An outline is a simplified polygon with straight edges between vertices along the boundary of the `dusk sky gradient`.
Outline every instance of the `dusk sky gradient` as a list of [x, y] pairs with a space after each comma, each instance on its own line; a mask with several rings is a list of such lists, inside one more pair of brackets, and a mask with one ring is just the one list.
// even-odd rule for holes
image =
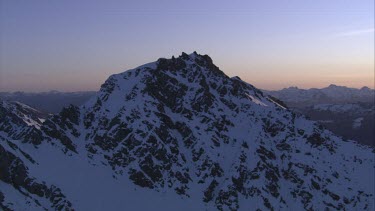
[[205, 1], [188, 0], [182, 1], [105, 1], [65, 0], [61, 1], [39, 0], [0, 0], [0, 91], [26, 91], [30, 92], [56, 90], [63, 91], [75, 91], [98, 90], [100, 86], [109, 76], [164, 57], [179, 56], [181, 52], [207, 54], [212, 58], [215, 64], [229, 76], [237, 76], [261, 89], [279, 89], [291, 86], [297, 86], [301, 88], [324, 87], [333, 84], [359, 88], [363, 86], [374, 88], [374, 0], [297, 0]]

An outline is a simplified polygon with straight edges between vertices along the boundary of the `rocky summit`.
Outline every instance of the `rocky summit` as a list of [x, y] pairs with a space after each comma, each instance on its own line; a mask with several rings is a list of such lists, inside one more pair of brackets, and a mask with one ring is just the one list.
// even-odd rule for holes
[[374, 210], [374, 148], [343, 140], [318, 124], [290, 111], [278, 100], [265, 94], [260, 90], [236, 77], [230, 78], [215, 65], [209, 56], [194, 53], [168, 59], [162, 58], [154, 62], [109, 77], [98, 92], [85, 104], [79, 107], [72, 106], [64, 108], [58, 115], [40, 117], [38, 112], [28, 106], [5, 101], [0, 104], [0, 208], [4, 210], [171, 210], [369, 210]]

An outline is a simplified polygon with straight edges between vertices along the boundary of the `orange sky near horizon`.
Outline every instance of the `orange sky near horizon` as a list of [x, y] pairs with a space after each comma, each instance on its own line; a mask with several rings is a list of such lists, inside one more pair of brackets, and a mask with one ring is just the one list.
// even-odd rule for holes
[[66, 91], [78, 91], [99, 90], [100, 86], [109, 76], [156, 60], [161, 57], [168, 58], [195, 51], [201, 54], [208, 54], [217, 66], [229, 76], [237, 76], [259, 88], [273, 90], [296, 86], [300, 88], [322, 88], [331, 84], [359, 88], [366, 86], [374, 88], [374, 0], [349, 1], [335, 0], [330, 1], [322, 0], [309, 1], [291, 0], [286, 3], [278, 0], [228, 1], [220, 0], [196, 1], [137, 1], [133, 2], [103, 1], [93, 3], [87, 0], [75, 1], [0, 1], [0, 91], [19, 91], [36, 92], [53, 90]]

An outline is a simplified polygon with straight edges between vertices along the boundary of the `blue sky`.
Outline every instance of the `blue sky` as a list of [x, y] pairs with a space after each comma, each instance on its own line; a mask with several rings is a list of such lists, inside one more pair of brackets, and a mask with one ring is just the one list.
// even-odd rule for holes
[[58, 90], [65, 91], [98, 90], [101, 84], [111, 75], [155, 60], [160, 57], [170, 57], [174, 55], [180, 55], [182, 51], [189, 53], [195, 51], [201, 54], [208, 54], [223, 71], [230, 76], [238, 75], [244, 80], [260, 88], [269, 89], [278, 89], [291, 86], [297, 86], [302, 88], [323, 87], [332, 83], [353, 87], [374, 86], [374, 0], [351, 1], [343, 0], [328, 0], [218, 1], [109, 1], [99, 1], [69, 0], [59, 1], [37, 0], [0, 0], [0, 91], [39, 91]]

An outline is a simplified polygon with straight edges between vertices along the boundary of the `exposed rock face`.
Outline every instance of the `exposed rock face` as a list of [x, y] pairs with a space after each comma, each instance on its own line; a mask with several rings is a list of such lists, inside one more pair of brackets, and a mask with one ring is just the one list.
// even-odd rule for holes
[[[45, 156], [36, 154], [39, 149], [26, 147], [31, 144], [37, 145], [41, 148], [48, 146], [60, 156], [79, 160], [89, 166], [109, 171], [113, 176], [112, 180], [125, 180], [131, 183], [122, 189], [130, 189], [134, 186], [151, 193], [170, 193], [191, 200], [207, 209], [231, 210], [246, 209], [266, 209], [277, 210], [304, 209], [308, 210], [339, 209], [357, 209], [372, 210], [374, 206], [374, 190], [368, 185], [373, 185], [374, 169], [374, 154], [371, 149], [349, 142], [345, 142], [317, 124], [291, 112], [281, 105], [278, 100], [267, 96], [251, 85], [244, 82], [238, 77], [230, 78], [214, 65], [210, 57], [195, 53], [188, 55], [183, 53], [179, 58], [163, 59], [110, 77], [102, 86], [97, 95], [80, 108], [72, 106], [45, 121], [38, 130], [42, 143], [30, 143], [27, 138], [20, 138], [24, 143], [12, 140], [12, 132], [4, 131], [2, 145], [13, 143], [21, 150], [32, 151], [34, 162], [29, 162], [31, 166], [37, 165], [43, 170]], [[68, 193], [62, 203], [66, 207], [86, 207], [79, 197], [70, 203]], [[1, 177], [2, 181], [17, 188], [17, 183], [13, 181], [9, 182]], [[0, 195], [0, 202], [5, 206], [1, 199], [7, 200], [7, 191]], [[73, 192], [66, 186], [67, 192]], [[82, 189], [82, 194], [89, 194]], [[48, 206], [59, 206], [52, 203]], [[131, 205], [124, 203], [123, 207]], [[65, 192], [62, 186], [60, 191]]]

